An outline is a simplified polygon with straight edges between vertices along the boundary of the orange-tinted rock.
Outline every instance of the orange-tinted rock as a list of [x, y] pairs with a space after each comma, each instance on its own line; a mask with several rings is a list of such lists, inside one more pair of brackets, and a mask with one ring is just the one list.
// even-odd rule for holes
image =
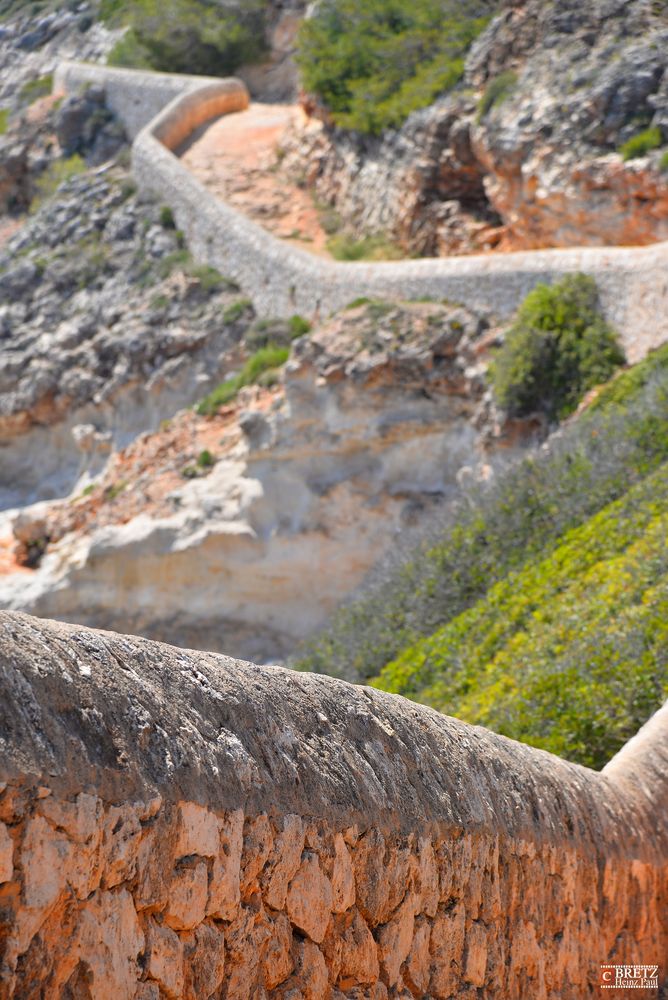
[[337, 833], [334, 841], [335, 853], [332, 876], [332, 885], [333, 899], [332, 908], [334, 913], [342, 913], [355, 904], [355, 880], [349, 851], [342, 835]]
[[184, 952], [183, 945], [177, 934], [167, 926], [157, 924], [150, 918], [146, 926], [146, 969], [149, 976], [156, 981], [167, 996], [176, 999], [182, 997], [185, 983], [184, 968]]
[[192, 866], [176, 868], [170, 886], [167, 906], [164, 912], [164, 919], [168, 925], [176, 930], [187, 930], [193, 928], [202, 922], [205, 917], [208, 892], [208, 885], [207, 866], [203, 861]]
[[7, 882], [11, 880], [13, 873], [13, 854], [14, 848], [12, 839], [4, 823], [0, 823], [0, 883]]
[[275, 909], [284, 909], [288, 886], [300, 866], [305, 836], [303, 822], [299, 816], [287, 816], [284, 821], [283, 830], [275, 842], [274, 849], [276, 859], [273, 866], [264, 895], [265, 904]]
[[287, 912], [292, 923], [316, 943], [322, 943], [331, 916], [333, 899], [331, 883], [322, 870], [316, 855], [309, 852], [305, 857], [299, 869], [290, 884], [286, 899]]

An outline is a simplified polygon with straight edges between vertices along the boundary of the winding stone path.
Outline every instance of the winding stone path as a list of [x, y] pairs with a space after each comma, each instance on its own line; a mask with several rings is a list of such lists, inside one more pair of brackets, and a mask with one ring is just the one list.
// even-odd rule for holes
[[280, 170], [280, 148], [282, 135], [304, 114], [298, 106], [252, 103], [247, 110], [224, 116], [198, 129], [182, 150], [178, 150], [182, 162], [213, 194], [261, 225], [275, 236], [294, 246], [327, 256], [327, 235], [322, 227], [313, 197]]

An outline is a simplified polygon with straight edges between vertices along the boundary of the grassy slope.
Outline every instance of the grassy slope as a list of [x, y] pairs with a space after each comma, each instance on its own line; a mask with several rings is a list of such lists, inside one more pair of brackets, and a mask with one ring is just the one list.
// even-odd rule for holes
[[524, 460], [497, 481], [490, 491], [455, 513], [436, 538], [335, 618], [331, 627], [305, 650], [298, 666], [360, 679], [376, 676], [375, 684], [595, 767], [603, 764], [668, 694], [668, 658], [664, 652], [667, 614], [668, 460], [668, 347], [613, 381], [593, 405], [550, 451]]
[[491, 588], [482, 600], [428, 637], [408, 648], [382, 671], [376, 685], [406, 695], [456, 716], [593, 766], [601, 766], [639, 727], [668, 694], [668, 462], [664, 465], [619, 499], [559, 540], [548, 555], [509, 575]]

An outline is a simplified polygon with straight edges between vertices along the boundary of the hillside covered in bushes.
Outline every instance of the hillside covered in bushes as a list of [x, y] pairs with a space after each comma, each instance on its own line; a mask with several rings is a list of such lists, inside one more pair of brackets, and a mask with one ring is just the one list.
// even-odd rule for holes
[[378, 574], [365, 593], [338, 613], [331, 626], [304, 650], [296, 665], [371, 684], [431, 705], [439, 710], [592, 766], [602, 766], [668, 695], [667, 619], [668, 566], [668, 349], [663, 348], [613, 379], [578, 419], [565, 426], [539, 451], [503, 471], [486, 489], [464, 495]]

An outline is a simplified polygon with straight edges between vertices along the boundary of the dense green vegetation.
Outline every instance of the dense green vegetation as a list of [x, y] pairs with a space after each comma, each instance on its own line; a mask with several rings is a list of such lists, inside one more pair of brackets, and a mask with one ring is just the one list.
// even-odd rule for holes
[[668, 694], [668, 463], [661, 467], [617, 501], [558, 540], [547, 555], [500, 580], [474, 606], [404, 652], [383, 670], [376, 685], [412, 697], [452, 714], [592, 766], [601, 766], [626, 742]]
[[579, 274], [568, 277], [552, 286], [540, 284], [527, 296], [518, 313], [517, 319], [506, 335], [503, 348], [498, 352], [492, 371], [495, 395], [500, 405], [512, 416], [520, 417], [539, 411], [545, 413], [549, 419], [562, 418], [572, 412], [587, 390], [606, 381], [625, 359], [615, 335], [606, 322], [599, 308], [596, 284], [592, 278]]
[[635, 135], [622, 145], [619, 151], [625, 161], [644, 156], [651, 151], [660, 147], [663, 145], [663, 137], [660, 127], [651, 127]]
[[398, 127], [412, 111], [427, 106], [439, 95], [453, 88], [462, 77], [465, 56], [472, 42], [487, 24], [497, 5], [496, 0], [470, 0], [465, 4], [458, 0], [414, 0], [409, 5], [402, 0], [324, 0], [316, 9], [314, 16], [305, 21], [300, 32], [299, 62], [305, 88], [319, 96], [330, 111], [336, 124], [342, 127], [377, 134], [387, 127]]
[[618, 375], [577, 422], [564, 428], [550, 446], [509, 467], [485, 490], [449, 506], [427, 534], [382, 571], [362, 595], [339, 613], [326, 631], [306, 647], [296, 666], [378, 684], [453, 714], [593, 766], [603, 765], [668, 694], [667, 616], [668, 599], [668, 348], [663, 348], [638, 366]]
[[128, 30], [112, 51], [109, 58], [110, 64], [175, 72], [226, 76], [244, 63], [257, 60], [265, 51], [265, 0], [101, 0], [101, 14], [111, 23], [128, 25]]

